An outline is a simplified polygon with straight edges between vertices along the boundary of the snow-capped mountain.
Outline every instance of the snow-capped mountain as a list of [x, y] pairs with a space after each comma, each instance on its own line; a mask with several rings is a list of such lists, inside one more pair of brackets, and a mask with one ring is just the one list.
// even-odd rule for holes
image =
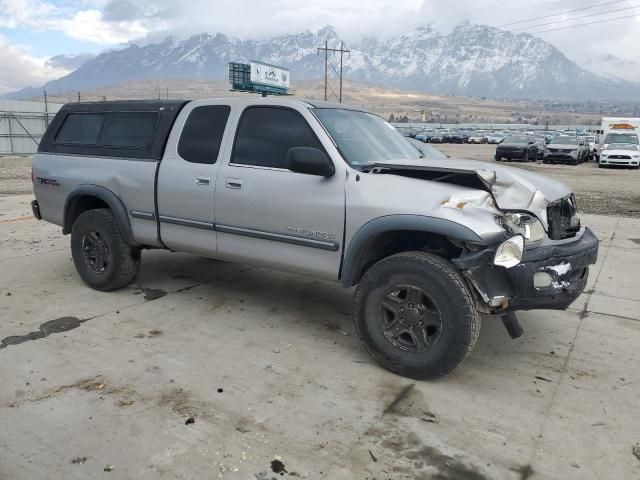
[[[388, 39], [369, 38], [350, 46], [351, 54], [345, 61], [345, 78], [394, 87], [444, 94], [519, 98], [593, 99], [637, 97], [640, 93], [640, 84], [618, 79], [600, 77], [583, 69], [548, 42], [525, 33], [513, 33], [482, 25], [462, 24], [448, 34], [442, 34], [427, 26], [414, 29], [405, 34]], [[331, 46], [339, 46], [339, 37], [332, 27], [328, 26], [315, 33], [305, 32], [280, 36], [264, 40], [243, 40], [219, 34], [201, 34], [182, 40], [169, 37], [160, 43], [142, 46], [132, 45], [124, 49], [106, 52], [87, 62], [68, 75], [44, 85], [50, 92], [83, 90], [121, 83], [130, 80], [180, 78], [203, 79], [226, 79], [228, 62], [255, 59], [290, 68], [293, 85], [297, 79], [317, 79], [323, 76], [323, 60], [317, 56], [317, 47], [328, 41]], [[11, 96], [20, 97], [39, 94], [41, 90], [26, 89]]]

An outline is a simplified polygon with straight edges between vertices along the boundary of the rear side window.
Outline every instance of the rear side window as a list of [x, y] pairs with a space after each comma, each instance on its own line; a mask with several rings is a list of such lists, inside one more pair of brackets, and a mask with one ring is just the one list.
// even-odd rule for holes
[[287, 153], [291, 147], [313, 147], [324, 150], [320, 142], [306, 121], [298, 112], [284, 108], [262, 107], [249, 107], [244, 111], [238, 127], [231, 163], [249, 165], [287, 169]]
[[106, 113], [103, 128], [98, 140], [98, 145], [103, 146], [139, 148], [147, 147], [151, 143], [155, 130], [158, 118], [157, 114], [153, 112], [124, 112], [120, 113]]
[[55, 143], [65, 144], [88, 145], [96, 145], [98, 137], [101, 130], [104, 118], [104, 114], [69, 114], [58, 132], [55, 139]]
[[185, 123], [178, 145], [178, 154], [187, 161], [193, 163], [212, 164], [216, 163], [221, 145], [225, 128], [230, 112], [230, 106], [203, 106], [194, 108], [189, 115]]
[[143, 148], [148, 147], [152, 141], [158, 120], [158, 114], [154, 112], [109, 112], [96, 114], [74, 113], [67, 115], [55, 139], [56, 144], [89, 145], [103, 147]]

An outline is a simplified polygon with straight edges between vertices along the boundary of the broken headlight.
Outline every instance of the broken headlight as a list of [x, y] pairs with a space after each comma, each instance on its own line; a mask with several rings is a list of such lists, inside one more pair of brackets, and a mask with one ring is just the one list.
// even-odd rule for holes
[[499, 245], [496, 251], [494, 259], [494, 265], [510, 268], [519, 264], [522, 259], [524, 251], [524, 239], [522, 235], [515, 235]]
[[512, 233], [522, 235], [527, 240], [533, 242], [541, 240], [545, 237], [546, 233], [542, 224], [535, 216], [527, 213], [506, 213], [505, 215], [501, 220], [504, 228]]

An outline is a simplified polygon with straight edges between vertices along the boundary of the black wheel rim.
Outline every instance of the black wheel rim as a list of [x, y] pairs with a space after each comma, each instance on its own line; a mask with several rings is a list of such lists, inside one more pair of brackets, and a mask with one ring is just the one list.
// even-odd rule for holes
[[99, 232], [95, 231], [91, 231], [83, 235], [81, 245], [83, 257], [90, 270], [96, 273], [101, 273], [105, 271], [109, 263], [110, 258], [109, 249]]
[[396, 347], [409, 352], [422, 352], [434, 347], [441, 335], [443, 327], [441, 314], [435, 303], [422, 289], [409, 285], [400, 285], [389, 288], [382, 297], [378, 310], [379, 327], [386, 339]]

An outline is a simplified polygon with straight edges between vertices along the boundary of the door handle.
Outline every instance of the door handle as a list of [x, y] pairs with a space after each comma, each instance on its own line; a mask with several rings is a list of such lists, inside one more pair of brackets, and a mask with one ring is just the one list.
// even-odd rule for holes
[[225, 183], [225, 187], [227, 188], [234, 189], [241, 189], [242, 187], [242, 180], [235, 178], [227, 178]]
[[196, 184], [199, 185], [209, 185], [210, 183], [210, 177], [200, 176], [196, 176], [195, 181]]

